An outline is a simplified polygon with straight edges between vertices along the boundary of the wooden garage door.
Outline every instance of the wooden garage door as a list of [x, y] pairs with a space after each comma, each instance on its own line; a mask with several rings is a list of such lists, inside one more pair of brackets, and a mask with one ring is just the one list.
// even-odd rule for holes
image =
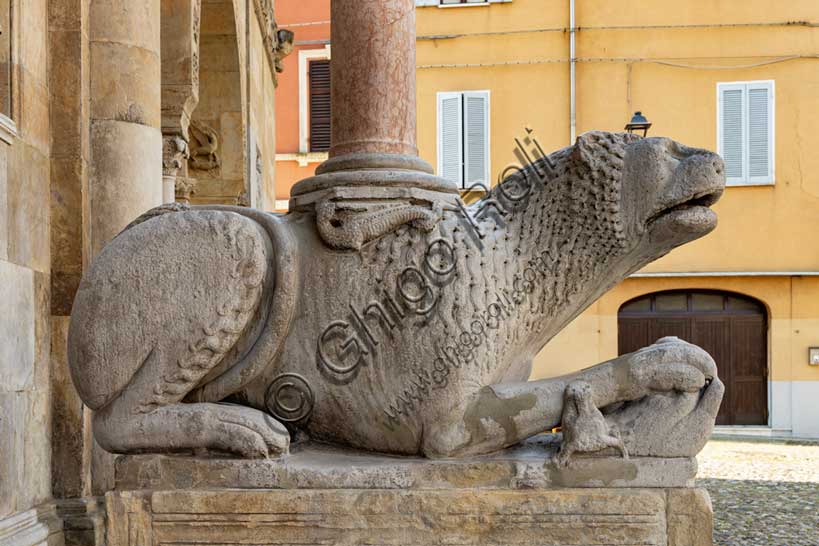
[[652, 294], [630, 301], [621, 307], [618, 319], [618, 348], [620, 354], [625, 354], [646, 346], [665, 336], [675, 336], [700, 346], [710, 353], [717, 363], [719, 374], [726, 387], [726, 392], [717, 420], [719, 425], [766, 425], [768, 420], [767, 411], [767, 328], [765, 309], [759, 302], [736, 294], [706, 291], [675, 291]]

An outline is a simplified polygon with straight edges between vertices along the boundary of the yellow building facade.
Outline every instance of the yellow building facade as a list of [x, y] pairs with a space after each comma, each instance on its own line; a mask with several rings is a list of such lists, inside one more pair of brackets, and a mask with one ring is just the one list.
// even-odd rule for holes
[[819, 365], [810, 365], [810, 347], [819, 347], [819, 54], [819, 4], [815, 0], [722, 2], [715, 0], [609, 2], [601, 0], [513, 0], [479, 2], [417, 1], [418, 124], [420, 156], [438, 166], [441, 143], [440, 93], [488, 91], [488, 171], [495, 180], [507, 165], [519, 162], [515, 142], [529, 126], [547, 152], [570, 144], [573, 136], [591, 130], [620, 131], [637, 110], [653, 123], [648, 136], [666, 136], [688, 145], [720, 151], [736, 172], [717, 207], [720, 225], [711, 235], [678, 249], [612, 289], [553, 340], [534, 361], [533, 378], [555, 376], [612, 358], [636, 339], [658, 332], [688, 337], [710, 349], [728, 377], [722, 425], [756, 425], [755, 433], [819, 437]]

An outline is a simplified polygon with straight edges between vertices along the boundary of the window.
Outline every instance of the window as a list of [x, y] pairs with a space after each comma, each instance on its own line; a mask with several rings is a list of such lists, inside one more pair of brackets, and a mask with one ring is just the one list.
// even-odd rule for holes
[[330, 149], [331, 135], [330, 60], [314, 60], [309, 63], [309, 86], [310, 92], [309, 117], [310, 121], [309, 152], [325, 152]]
[[717, 84], [718, 102], [718, 151], [725, 161], [727, 185], [761, 185], [774, 183], [774, 150], [775, 88], [774, 81], [755, 81], [749, 82], [721, 83]]
[[438, 175], [454, 182], [461, 188], [467, 188], [479, 182], [489, 187], [489, 116], [490, 98], [489, 91], [475, 91], [471, 92], [440, 92], [437, 97], [438, 122], [437, 137]]
[[[329, 147], [330, 115], [330, 69], [331, 49], [329, 43], [323, 47], [312, 49], [302, 49], [298, 51], [299, 117], [299, 145], [298, 152], [295, 157], [300, 166], [306, 166], [310, 163], [319, 163], [327, 159], [327, 151]], [[318, 61], [325, 61], [327, 64], [312, 65]], [[323, 147], [325, 151], [314, 151]], [[288, 154], [277, 154], [278, 158]], [[318, 114], [314, 119], [312, 114]], [[320, 114], [323, 109], [325, 114]], [[320, 141], [325, 138], [325, 142]]]

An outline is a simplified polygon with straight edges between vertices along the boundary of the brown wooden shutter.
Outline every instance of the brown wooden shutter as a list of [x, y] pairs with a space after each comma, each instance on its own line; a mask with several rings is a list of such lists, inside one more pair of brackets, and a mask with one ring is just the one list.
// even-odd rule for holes
[[310, 123], [309, 146], [310, 152], [325, 152], [330, 149], [331, 139], [331, 99], [330, 60], [317, 60], [309, 62], [310, 102]]

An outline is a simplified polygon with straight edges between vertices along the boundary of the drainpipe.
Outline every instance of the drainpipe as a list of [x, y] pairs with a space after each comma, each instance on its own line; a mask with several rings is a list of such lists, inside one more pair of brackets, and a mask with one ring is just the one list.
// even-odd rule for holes
[[569, 60], [570, 68], [570, 145], [573, 145], [576, 139], [576, 41], [575, 8], [575, 0], [569, 0], [570, 9], [569, 14], [569, 22], [570, 58]]

